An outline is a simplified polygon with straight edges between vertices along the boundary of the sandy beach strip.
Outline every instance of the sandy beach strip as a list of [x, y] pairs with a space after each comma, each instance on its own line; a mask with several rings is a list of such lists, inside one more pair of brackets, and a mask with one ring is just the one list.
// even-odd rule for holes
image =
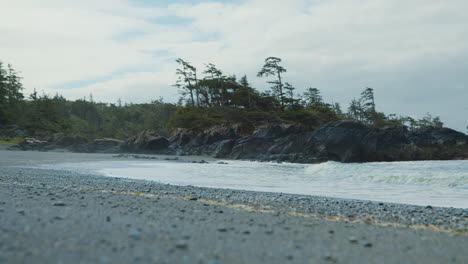
[[41, 163], [108, 160], [113, 160], [112, 155], [96, 154], [17, 152], [0, 151], [0, 263], [365, 263], [468, 263], [467, 209], [427, 207], [298, 195], [165, 185], [147, 181], [139, 181], [26, 167]]

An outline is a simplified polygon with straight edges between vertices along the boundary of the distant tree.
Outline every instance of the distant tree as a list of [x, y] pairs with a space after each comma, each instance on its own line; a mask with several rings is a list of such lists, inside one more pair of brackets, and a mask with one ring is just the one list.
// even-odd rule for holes
[[335, 113], [339, 116], [344, 116], [344, 114], [341, 108], [341, 105], [338, 103], [334, 103], [332, 107]]
[[347, 117], [360, 121], [364, 123], [378, 127], [385, 126], [386, 124], [386, 118], [385, 114], [376, 111], [374, 92], [374, 89], [368, 87], [361, 93], [361, 97], [358, 100], [354, 99], [351, 102], [350, 107], [349, 105], [348, 110]]
[[222, 71], [213, 64], [211, 63], [206, 65], [206, 69], [203, 73], [207, 76], [203, 79], [202, 87], [207, 89], [202, 89], [205, 95], [208, 106], [214, 105], [221, 106], [227, 104], [227, 99], [228, 95], [227, 94], [226, 85], [227, 77], [223, 75]]
[[285, 95], [285, 99], [284, 99], [289, 106], [293, 106], [296, 102], [296, 100], [294, 98], [294, 93], [295, 87], [293, 87], [290, 83], [286, 82], [284, 85]]
[[365, 87], [367, 88], [361, 93], [360, 104], [364, 112], [369, 113], [375, 113], [376, 111], [374, 93], [374, 89], [369, 87]]
[[305, 103], [305, 106], [308, 107], [314, 106], [323, 105], [323, 99], [322, 97], [319, 89], [310, 87], [304, 92], [303, 99]]
[[2, 62], [0, 60], [0, 124], [5, 124], [11, 122], [15, 119], [18, 119], [21, 113], [21, 109], [23, 97], [22, 91], [23, 87], [19, 73], [13, 69], [12, 65], [8, 64], [6, 70], [4, 67]]
[[267, 82], [273, 85], [271, 88], [273, 93], [279, 100], [283, 109], [285, 104], [285, 94], [283, 89], [284, 87], [282, 76], [287, 70], [283, 67], [280, 64], [282, 60], [276, 57], [269, 57], [265, 59], [265, 63], [261, 70], [258, 72], [257, 77], [262, 77], [275, 76], [276, 80]]
[[[176, 69], [177, 81], [175, 86], [182, 90], [182, 95], [188, 94], [190, 95], [190, 99], [189, 103], [191, 106], [195, 106], [195, 96], [199, 97], [199, 92], [197, 89], [197, 72], [196, 68], [189, 63], [185, 61], [180, 58], [179, 57], [176, 61], [179, 65], [180, 68]], [[197, 98], [197, 102], [200, 100]]]
[[437, 127], [439, 128], [443, 127], [443, 123], [438, 116], [434, 117], [431, 114], [427, 113], [426, 114], [423, 118], [419, 119], [416, 123], [416, 127], [421, 128], [433, 127]]
[[361, 106], [360, 101], [353, 98], [348, 108], [347, 112], [347, 116], [352, 119], [354, 119], [360, 121], [363, 119], [363, 111]]
[[252, 109], [253, 107], [253, 102], [252, 98], [255, 93], [255, 92], [249, 83], [245, 74], [240, 80], [239, 84], [240, 84], [242, 92], [247, 95], [248, 109]]

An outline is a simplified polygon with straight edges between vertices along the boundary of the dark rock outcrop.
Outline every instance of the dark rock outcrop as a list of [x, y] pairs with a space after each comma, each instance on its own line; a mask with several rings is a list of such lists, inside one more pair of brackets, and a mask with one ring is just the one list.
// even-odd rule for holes
[[10, 148], [10, 149], [25, 150], [47, 151], [58, 150], [68, 150], [73, 151], [76, 149], [80, 150], [80, 152], [89, 152], [82, 148], [88, 144], [88, 140], [85, 138], [77, 136], [72, 136], [66, 135], [62, 133], [44, 133], [36, 137], [31, 138], [27, 138], [22, 141], [17, 145]]
[[18, 144], [9, 148], [11, 150], [51, 151], [67, 151], [89, 153], [119, 153], [123, 142], [118, 140], [105, 138], [103, 139], [97, 139], [91, 142], [90, 142], [85, 138], [78, 136], [72, 136], [61, 133], [41, 132], [43, 133], [36, 133], [37, 138], [26, 138]]
[[223, 125], [217, 126], [201, 131], [194, 131], [186, 129], [178, 129], [170, 139], [171, 147], [176, 148], [179, 154], [204, 155], [224, 156], [224, 154], [227, 154], [232, 147], [233, 142], [231, 141], [252, 133], [249, 129], [237, 124], [227, 124]]
[[64, 149], [78, 152], [94, 152], [111, 153], [122, 152], [177, 155], [209, 155], [217, 158], [244, 159], [267, 161], [282, 161], [306, 163], [313, 163], [326, 161], [353, 162], [388, 161], [433, 160], [468, 159], [468, 135], [446, 128], [429, 128], [412, 131], [403, 126], [397, 126], [380, 129], [370, 127], [356, 121], [339, 121], [329, 123], [317, 129], [312, 131], [298, 125], [284, 124], [271, 124], [253, 129], [234, 124], [227, 124], [200, 131], [196, 131], [185, 129], [178, 129], [169, 140], [151, 131], [144, 131], [124, 142], [113, 139], [99, 139], [89, 142], [84, 138], [62, 134], [43, 133], [34, 138], [27, 138], [14, 148], [22, 150], [39, 150], [43, 151], [60, 149]]
[[160, 136], [152, 131], [143, 131], [137, 135], [126, 140], [122, 146], [122, 150], [127, 152], [140, 153], [148, 153], [169, 154], [174, 154], [169, 148], [170, 142], [165, 138]]
[[417, 131], [409, 131], [405, 126], [398, 126], [379, 129], [369, 127], [361, 123], [353, 121], [339, 121], [329, 123], [314, 131], [307, 131], [302, 126], [281, 124], [273, 124], [257, 128], [250, 136], [244, 136], [228, 126], [217, 127], [198, 133], [187, 130], [179, 130], [171, 140], [172, 146], [181, 149], [184, 154], [201, 155], [209, 155], [220, 158], [264, 160], [271, 160], [308, 163], [321, 162], [330, 160], [342, 162], [397, 161], [443, 159], [463, 159], [468, 158], [468, 135], [446, 128], [429, 128]]
[[39, 140], [34, 138], [25, 138], [25, 139], [18, 143], [17, 145], [9, 147], [10, 150], [25, 150], [23, 151], [32, 150], [39, 150], [47, 146], [48, 142]]
[[88, 152], [99, 153], [119, 153], [124, 142], [119, 140], [108, 138], [103, 138], [101, 139], [96, 139], [90, 144]]

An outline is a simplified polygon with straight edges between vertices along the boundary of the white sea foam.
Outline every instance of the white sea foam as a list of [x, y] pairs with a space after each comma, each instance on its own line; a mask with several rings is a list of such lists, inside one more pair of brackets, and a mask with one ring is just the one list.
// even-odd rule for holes
[[259, 191], [278, 192], [302, 194], [403, 203], [422, 205], [468, 208], [468, 161], [440, 161], [390, 162], [345, 164], [334, 162], [315, 164], [266, 163], [242, 161], [228, 161], [223, 165], [212, 162], [208, 164], [198, 164], [181, 162], [161, 161], [116, 161], [94, 162], [83, 164], [75, 163], [48, 165], [56, 169], [63, 169], [87, 172], [96, 172], [107, 176], [149, 180], [168, 184], [237, 189]]

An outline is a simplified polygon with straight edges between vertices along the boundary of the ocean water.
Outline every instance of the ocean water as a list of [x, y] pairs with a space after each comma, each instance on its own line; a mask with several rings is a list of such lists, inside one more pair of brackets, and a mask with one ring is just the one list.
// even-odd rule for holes
[[166, 184], [222, 188], [245, 190], [288, 193], [379, 201], [420, 205], [427, 205], [447, 207], [468, 208], [468, 160], [452, 161], [383, 162], [346, 164], [334, 162], [329, 162], [318, 164], [301, 164], [241, 161], [223, 161], [228, 164], [218, 164], [218, 160], [205, 164], [200, 164], [177, 161], [135, 161], [110, 161], [79, 163], [69, 163], [49, 165], [43, 165], [49, 168], [71, 170], [86, 173], [97, 173], [105, 176], [149, 180]]

